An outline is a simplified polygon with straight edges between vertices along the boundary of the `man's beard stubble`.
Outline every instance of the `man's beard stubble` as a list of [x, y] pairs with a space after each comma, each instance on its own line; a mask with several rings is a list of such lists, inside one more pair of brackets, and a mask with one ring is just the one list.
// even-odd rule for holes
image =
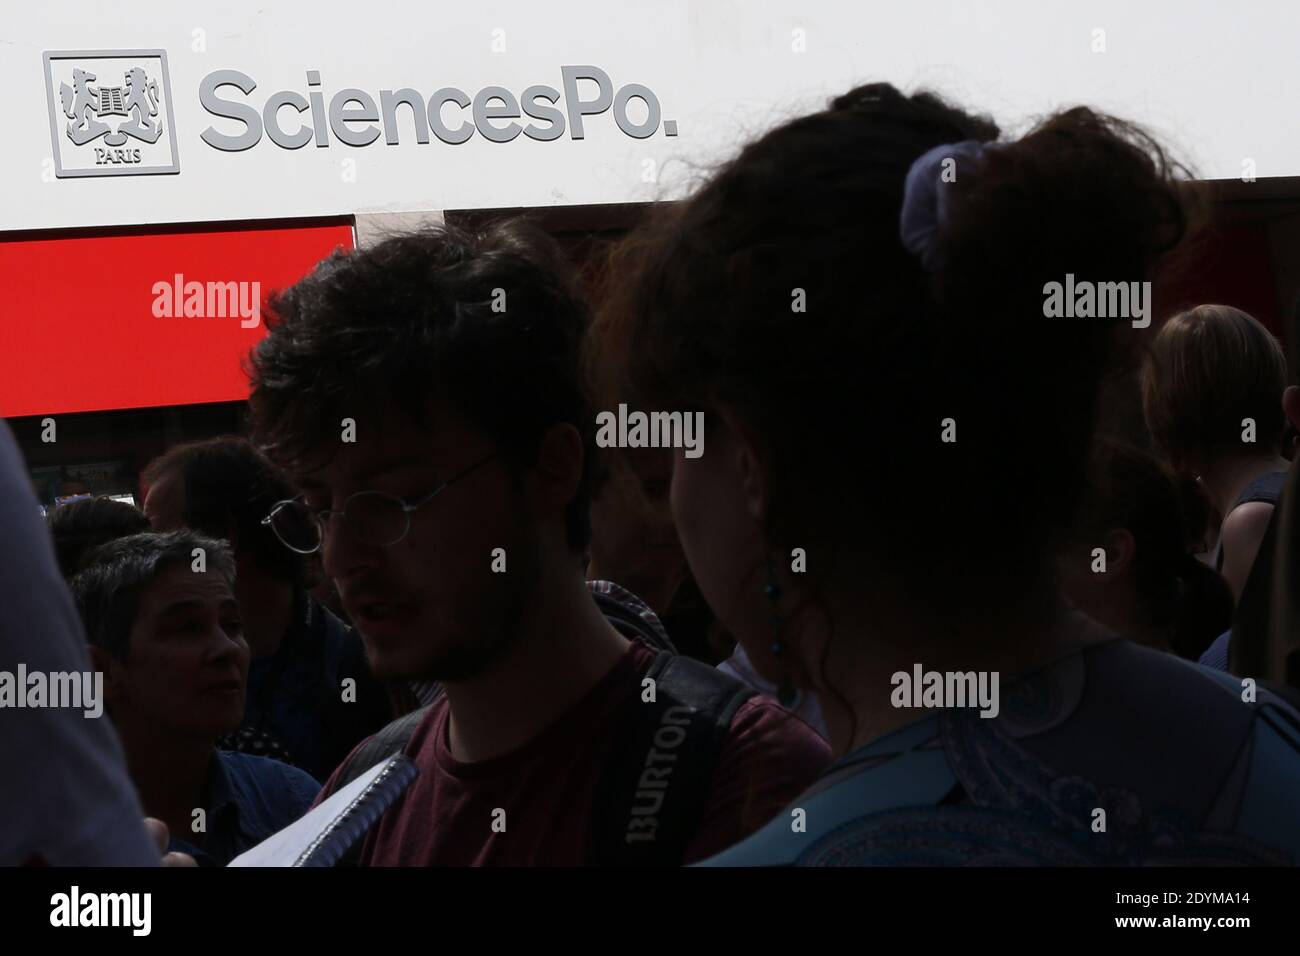
[[[436, 650], [419, 675], [411, 675], [414, 679], [454, 683], [481, 677], [507, 656], [527, 630], [540, 576], [540, 544], [536, 536], [520, 534], [515, 546], [507, 549], [510, 572], [492, 576], [500, 579], [501, 589], [485, 593], [483, 603], [488, 609], [472, 628], [460, 629], [449, 644]], [[466, 633], [472, 629], [479, 633]]]

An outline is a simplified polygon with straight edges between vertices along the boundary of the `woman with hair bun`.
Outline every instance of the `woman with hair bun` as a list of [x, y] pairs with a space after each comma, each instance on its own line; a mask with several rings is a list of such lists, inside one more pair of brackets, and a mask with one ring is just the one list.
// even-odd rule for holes
[[1063, 319], [1044, 315], [1049, 283], [1145, 282], [1188, 230], [1188, 204], [1162, 149], [1137, 128], [1082, 107], [1054, 115], [1016, 141], [999, 141], [995, 125], [928, 96], [874, 83], [848, 92], [825, 110], [792, 120], [750, 143], [685, 201], [665, 208], [615, 254], [612, 289], [592, 339], [605, 402], [705, 414], [704, 455], [676, 458], [669, 499], [683, 548], [703, 595], [766, 680], [816, 693], [838, 760], [814, 786], [756, 834], [710, 861], [715, 864], [1286, 864], [1300, 852], [1300, 819], [1270, 809], [1294, 804], [1300, 789], [1300, 716], [1265, 692], [1247, 705], [1233, 679], [1122, 639], [1067, 605], [1055, 562], [1083, 498], [1100, 381], [1136, 336], [1129, 318]]

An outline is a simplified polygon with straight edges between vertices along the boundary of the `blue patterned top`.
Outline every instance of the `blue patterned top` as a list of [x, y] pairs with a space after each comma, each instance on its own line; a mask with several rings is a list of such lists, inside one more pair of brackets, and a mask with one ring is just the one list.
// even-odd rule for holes
[[1245, 703], [1239, 679], [1118, 639], [1090, 646], [1003, 687], [1000, 715], [983, 719], [976, 710], [938, 710], [843, 757], [784, 812], [751, 837], [700, 865], [718, 866], [783, 865], [1292, 865], [1300, 856], [1300, 713], [1261, 688], [1254, 703]]

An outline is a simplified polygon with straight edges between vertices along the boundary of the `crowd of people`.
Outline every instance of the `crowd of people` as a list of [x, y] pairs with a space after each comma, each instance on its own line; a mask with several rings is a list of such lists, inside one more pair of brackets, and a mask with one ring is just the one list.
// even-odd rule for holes
[[[666, 203], [613, 249], [595, 302], [553, 240], [524, 221], [424, 229], [333, 256], [271, 299], [266, 334], [250, 355], [249, 433], [172, 447], [143, 472], [143, 509], [101, 498], [59, 506], [42, 528], [11, 437], [0, 440], [0, 592], [7, 601], [0, 664], [102, 672], [108, 721], [13, 711], [2, 762], [35, 783], [5, 797], [0, 863], [228, 863], [386, 756], [405, 752], [420, 773], [353, 853], [359, 865], [1293, 864], [1300, 856], [1300, 719], [1286, 673], [1242, 672], [1269, 637], [1268, 596], [1287, 587], [1289, 531], [1280, 520], [1300, 411], [1280, 344], [1256, 318], [1227, 305], [1199, 304], [1147, 331], [1122, 316], [1049, 318], [1043, 305], [1049, 282], [1148, 282], [1177, 256], [1201, 220], [1198, 195], [1182, 168], [1141, 128], [1084, 107], [1053, 114], [1018, 139], [934, 96], [871, 83], [755, 138], [681, 202]], [[597, 447], [596, 412], [621, 406], [704, 416], [703, 450]], [[992, 675], [995, 707], [897, 692], [911, 674]], [[1133, 394], [1143, 423], [1114, 421], [1115, 393]], [[1248, 605], [1255, 631], [1235, 627]]]

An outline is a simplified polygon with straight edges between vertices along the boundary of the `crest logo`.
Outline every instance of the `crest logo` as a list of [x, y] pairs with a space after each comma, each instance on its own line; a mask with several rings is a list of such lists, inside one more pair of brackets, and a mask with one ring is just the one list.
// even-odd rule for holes
[[116, 175], [179, 173], [167, 58], [164, 50], [136, 50], [132, 51], [73, 51], [45, 52], [44, 61], [56, 176], [60, 178]]

